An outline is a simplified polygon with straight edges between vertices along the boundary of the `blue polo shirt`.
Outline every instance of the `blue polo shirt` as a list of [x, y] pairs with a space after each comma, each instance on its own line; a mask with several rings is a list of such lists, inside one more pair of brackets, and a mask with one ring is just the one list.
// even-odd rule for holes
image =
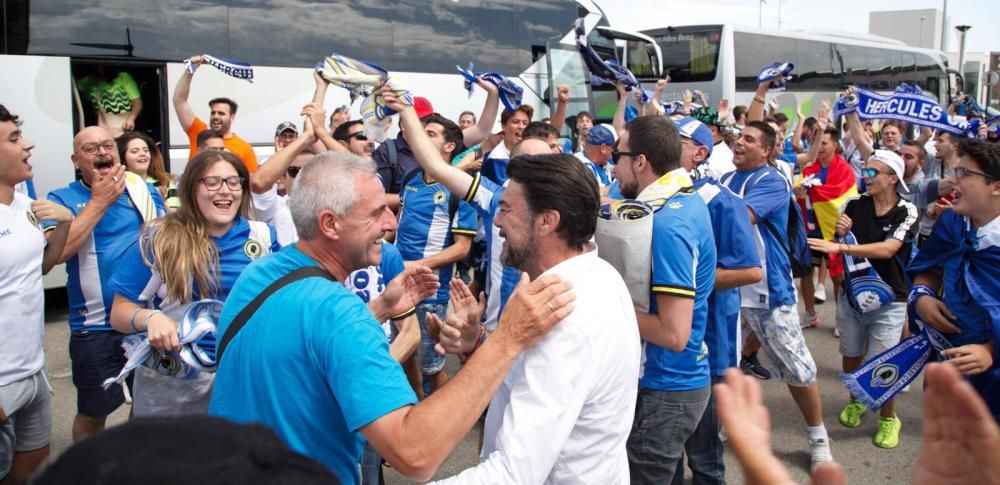
[[[359, 429], [399, 408], [416, 403], [416, 398], [399, 364], [390, 356], [385, 334], [364, 303], [341, 284], [321, 278], [308, 278], [293, 283], [271, 294], [231, 342], [218, 366], [209, 413], [240, 423], [259, 423], [269, 426], [294, 450], [318, 460], [328, 467], [341, 483], [360, 483], [359, 463], [364, 441]], [[319, 264], [292, 245], [281, 252], [266, 256], [248, 267], [236, 282], [220, 316], [218, 332], [223, 335], [235, 316], [272, 282], [296, 269]]]
[[[743, 269], [761, 266], [757, 252], [751, 249], [755, 247], [753, 230], [744, 202], [727, 188], [711, 177], [702, 177], [694, 181], [696, 191], [706, 203], [710, 215], [717, 255], [717, 267], [725, 269]], [[708, 359], [712, 376], [722, 376], [727, 368], [736, 366], [739, 342], [737, 341], [740, 300], [739, 288], [714, 289], [708, 299], [708, 320], [704, 339], [709, 351]]]
[[752, 170], [730, 172], [722, 177], [721, 183], [742, 198], [745, 203], [755, 214], [757, 221], [754, 228], [764, 246], [754, 243], [764, 264], [762, 281], [754, 285], [748, 285], [741, 288], [741, 305], [745, 307], [772, 309], [785, 305], [792, 305], [796, 303], [796, 298], [789, 258], [782, 245], [772, 232], [763, 226], [766, 222], [783, 240], [787, 240], [787, 228], [789, 204], [793, 203], [791, 186], [783, 176], [774, 168], [767, 164]]
[[652, 247], [652, 283], [649, 314], [658, 314], [656, 296], [660, 294], [693, 299], [694, 305], [690, 338], [682, 352], [674, 352], [647, 341], [644, 372], [640, 382], [640, 387], [662, 391], [679, 391], [699, 389], [710, 384], [709, 364], [707, 359], [708, 351], [704, 338], [708, 317], [708, 298], [714, 286], [716, 262], [716, 250], [713, 235], [704, 229], [711, 226], [711, 218], [706, 203], [689, 187], [674, 194], [654, 213]]
[[[69, 304], [69, 322], [71, 331], [111, 331], [110, 310], [114, 295], [108, 283], [128, 244], [138, 240], [140, 227], [144, 224], [140, 212], [135, 208], [126, 190], [106, 211], [78, 252], [66, 262], [68, 276], [67, 289]], [[54, 190], [47, 195], [48, 199], [69, 209], [75, 218], [91, 200], [91, 188], [81, 181], [75, 181], [66, 187]], [[154, 186], [147, 184], [159, 216], [165, 213], [164, 204], [159, 192]], [[50, 223], [45, 225], [46, 229], [55, 225]]]
[[[454, 235], [462, 235], [472, 238], [476, 237], [478, 220], [474, 209], [464, 201], [460, 201], [453, 220], [450, 220], [449, 207], [450, 192], [440, 183], [427, 183], [422, 174], [412, 178], [400, 192], [401, 209], [396, 239], [396, 246], [404, 261], [414, 261], [437, 254], [454, 244]], [[440, 287], [435, 296], [429, 297], [424, 303], [447, 303], [449, 296], [449, 285], [453, 271], [453, 264], [433, 270], [439, 276]]]

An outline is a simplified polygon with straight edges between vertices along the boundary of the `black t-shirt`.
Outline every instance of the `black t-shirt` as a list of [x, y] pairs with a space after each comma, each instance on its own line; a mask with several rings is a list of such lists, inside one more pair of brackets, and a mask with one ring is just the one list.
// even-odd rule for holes
[[[847, 202], [844, 211], [853, 221], [851, 231], [857, 239], [858, 244], [865, 244], [882, 242], [891, 238], [901, 241], [903, 245], [893, 258], [887, 259], [868, 259], [870, 263], [879, 275], [893, 290], [897, 301], [905, 301], [909, 291], [908, 281], [904, 272], [905, 266], [909, 261], [912, 249], [912, 244], [917, 232], [918, 212], [914, 205], [901, 198], [895, 206], [882, 216], [877, 216], [873, 198], [866, 193]], [[864, 258], [855, 257], [856, 262], [862, 262]]]
[[[401, 189], [400, 185], [406, 174], [412, 170], [421, 168], [401, 133], [398, 138], [385, 140], [372, 154], [372, 159], [376, 162], [378, 174], [387, 193], [398, 194]], [[389, 144], [395, 144], [397, 156], [397, 164], [394, 171], [391, 163], [389, 149]]]

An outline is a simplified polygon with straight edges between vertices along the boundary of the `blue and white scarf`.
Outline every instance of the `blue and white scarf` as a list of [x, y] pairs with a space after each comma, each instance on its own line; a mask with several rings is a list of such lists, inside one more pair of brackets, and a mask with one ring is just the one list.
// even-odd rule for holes
[[779, 79], [771, 84], [769, 91], [783, 91], [786, 87], [786, 81], [792, 77], [790, 74], [794, 68], [793, 63], [786, 62], [784, 63], [776, 63], [764, 67], [758, 75], [757, 82], [759, 84], [770, 80]]
[[[205, 64], [213, 66], [220, 71], [225, 74], [238, 79], [243, 79], [249, 82], [253, 82], [254, 73], [252, 64], [245, 62], [239, 61], [203, 54], [202, 57]], [[188, 59], [184, 61], [185, 68], [189, 73], [194, 74], [196, 66]]]
[[506, 110], [512, 112], [522, 104], [523, 94], [523, 89], [515, 83], [500, 73], [494, 72], [474, 72], [474, 64], [470, 61], [468, 69], [464, 69], [457, 65], [456, 68], [465, 80], [464, 85], [470, 97], [473, 91], [478, 77], [493, 84], [498, 87], [499, 91], [500, 99]]
[[887, 96], [856, 86], [850, 95], [839, 97], [834, 108], [834, 117], [856, 111], [860, 119], [890, 119], [933, 128], [955, 135], [964, 135], [969, 132], [970, 123], [949, 117], [946, 110], [940, 106], [936, 99], [923, 93], [920, 88], [903, 83], [891, 94]]
[[190, 304], [178, 325], [178, 336], [181, 348], [179, 351], [162, 352], [151, 347], [146, 332], [129, 335], [125, 337], [122, 344], [127, 360], [121, 372], [115, 377], [106, 379], [102, 384], [105, 389], [116, 383], [122, 383], [138, 366], [145, 366], [160, 373], [181, 378], [193, 378], [204, 372], [214, 373], [216, 368], [217, 321], [224, 305], [221, 301], [206, 299]]
[[[848, 301], [854, 309], [863, 314], [876, 310], [894, 301], [895, 295], [893, 290], [879, 275], [869, 261], [865, 258], [844, 254], [844, 280]], [[857, 245], [858, 241], [851, 231], [837, 241], [841, 243], [851, 245]]]
[[[575, 30], [578, 49], [590, 73], [590, 78], [592, 86], [610, 85], [614, 86], [619, 82], [624, 82], [627, 91], [638, 90], [643, 91], [637, 78], [625, 67], [612, 60], [604, 61], [590, 45], [585, 30], [583, 18], [578, 18], [575, 23]], [[649, 100], [643, 92], [641, 99], [641, 103], [647, 103]]]
[[[951, 347], [947, 340], [938, 331], [915, 318], [917, 324], [920, 328], [920, 332], [904, 340], [895, 346], [875, 356], [850, 373], [842, 374], [841, 378], [852, 395], [870, 409], [874, 411], [879, 409], [916, 378], [933, 355], [938, 360], [944, 360], [939, 352]], [[910, 316], [914, 318], [915, 313], [911, 308]]]
[[366, 136], [380, 143], [386, 139], [391, 116], [397, 113], [385, 104], [381, 96], [377, 93], [378, 89], [387, 84], [392, 86], [394, 94], [405, 104], [413, 105], [413, 95], [402, 87], [401, 83], [391, 77], [387, 70], [377, 65], [334, 53], [318, 63], [315, 68], [325, 80], [349, 91], [351, 95], [352, 104], [357, 97], [364, 97], [360, 109], [364, 124]]

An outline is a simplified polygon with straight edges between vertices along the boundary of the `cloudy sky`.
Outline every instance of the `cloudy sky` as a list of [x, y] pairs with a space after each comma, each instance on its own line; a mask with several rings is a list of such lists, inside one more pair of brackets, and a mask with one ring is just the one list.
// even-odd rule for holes
[[[767, 0], [759, 13], [759, 0], [604, 0], [593, 0], [604, 9], [612, 24], [623, 29], [634, 30], [675, 25], [726, 23], [757, 26], [758, 14], [762, 14], [764, 28], [778, 28], [779, 8], [780, 1], [782, 30], [820, 29], [826, 30], [835, 29], [864, 33], [868, 33], [868, 15], [870, 11], [879, 11], [942, 8], [944, 0], [883, 0], [876, 2], [861, 0], [841, 0], [826, 2], [811, 0]], [[953, 26], [965, 24], [974, 27], [967, 33], [966, 52], [1000, 51], [1000, 5], [994, 0], [950, 0], [948, 4], [948, 15], [951, 21], [950, 30], [954, 32]], [[958, 37], [953, 35], [948, 42], [949, 50], [958, 51]]]

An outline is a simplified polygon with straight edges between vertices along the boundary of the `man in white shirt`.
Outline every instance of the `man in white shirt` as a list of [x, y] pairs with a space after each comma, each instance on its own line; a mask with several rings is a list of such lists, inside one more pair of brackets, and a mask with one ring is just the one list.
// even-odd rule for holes
[[[638, 327], [630, 296], [620, 275], [607, 263], [597, 257], [596, 249], [590, 241], [595, 229], [599, 203], [597, 183], [587, 169], [570, 155], [557, 154], [515, 156], [508, 168], [509, 184], [500, 202], [500, 210], [494, 221], [505, 237], [502, 260], [535, 278], [543, 274], [556, 274], [572, 283], [576, 298], [575, 309], [552, 332], [518, 359], [491, 401], [487, 416], [480, 464], [441, 483], [503, 483], [508, 484], [569, 483], [629, 484], [629, 470], [625, 444], [633, 421], [641, 353]], [[452, 317], [442, 331], [442, 345], [451, 351], [468, 352], [474, 344], [456, 337], [465, 329], [478, 329], [478, 319], [461, 321]], [[418, 159], [431, 155], [422, 142], [410, 143]]]
[[[49, 200], [34, 201], [25, 194], [15, 191], [15, 186], [31, 178], [30, 152], [35, 146], [23, 136], [19, 126], [20, 120], [0, 104], [0, 251], [4, 256], [0, 261], [0, 284], [4, 289], [0, 294], [0, 368], [0, 482], [22, 483], [48, 456], [52, 422], [52, 407], [50, 390], [44, 374], [43, 334], [44, 330], [44, 295], [42, 277], [58, 262], [68, 235], [72, 214], [69, 210]], [[41, 228], [41, 222], [57, 222], [57, 226], [46, 235]]]

